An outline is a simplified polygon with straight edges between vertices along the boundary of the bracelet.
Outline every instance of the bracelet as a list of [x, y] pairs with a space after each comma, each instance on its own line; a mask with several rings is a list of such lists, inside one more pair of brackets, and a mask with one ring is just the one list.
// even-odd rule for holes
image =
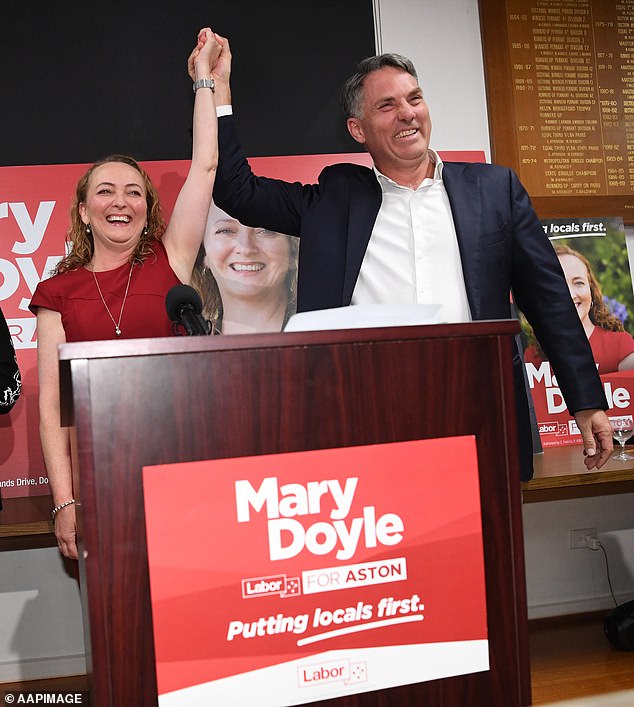
[[74, 498], [67, 501], [56, 506], [52, 509], [51, 516], [53, 520], [54, 520], [57, 513], [64, 508], [71, 505], [76, 503], [75, 499]]
[[210, 88], [214, 93], [215, 89], [215, 82], [213, 78], [208, 79], [204, 78], [205, 79], [196, 79], [193, 84], [193, 89], [194, 93], [200, 88]]

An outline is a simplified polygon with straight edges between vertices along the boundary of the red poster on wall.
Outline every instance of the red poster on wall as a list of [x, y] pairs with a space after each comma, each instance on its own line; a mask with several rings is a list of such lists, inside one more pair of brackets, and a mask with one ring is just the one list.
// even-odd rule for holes
[[[89, 166], [84, 164], [0, 167], [0, 305], [7, 320], [22, 374], [22, 393], [13, 410], [0, 420], [0, 495], [5, 498], [46, 494], [50, 492], [39, 440], [36, 318], [27, 308], [39, 281], [48, 277], [65, 253], [65, 237], [70, 221], [70, 207], [76, 183]], [[327, 165], [338, 162], [353, 162], [370, 166], [372, 162], [368, 153], [335, 154], [252, 158], [250, 162], [255, 173], [292, 181], [315, 182], [321, 170]], [[159, 192], [166, 217], [170, 214], [189, 167], [187, 160], [143, 162]], [[445, 160], [484, 161], [484, 154], [480, 151], [440, 152]]]
[[475, 438], [470, 436], [155, 466], [143, 469], [151, 595], [160, 705], [251, 704], [256, 694], [258, 706], [300, 704], [321, 699], [488, 670], [487, 620], [479, 487]]
[[[603, 384], [610, 421], [631, 427], [634, 410], [633, 398], [634, 392], [634, 294], [624, 227], [622, 218], [574, 218], [542, 221], [542, 225], [554, 248], [572, 299], [590, 346], [599, 375]], [[525, 367], [534, 405], [542, 447], [581, 444], [582, 438], [574, 418], [569, 412], [553, 368], [528, 323], [524, 319], [523, 324], [527, 347], [525, 353]]]

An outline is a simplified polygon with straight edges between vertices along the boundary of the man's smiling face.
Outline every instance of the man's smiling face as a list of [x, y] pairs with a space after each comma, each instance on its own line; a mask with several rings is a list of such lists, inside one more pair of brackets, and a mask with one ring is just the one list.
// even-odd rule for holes
[[354, 139], [365, 146], [380, 171], [387, 174], [394, 169], [410, 169], [425, 161], [427, 157], [431, 131], [431, 121], [429, 112], [416, 78], [405, 71], [392, 67], [386, 67], [366, 75], [363, 86], [362, 116], [348, 118], [348, 130]]

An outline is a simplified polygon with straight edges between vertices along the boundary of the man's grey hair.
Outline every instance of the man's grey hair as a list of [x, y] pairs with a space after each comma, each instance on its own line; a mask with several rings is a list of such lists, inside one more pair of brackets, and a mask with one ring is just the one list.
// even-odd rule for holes
[[387, 67], [392, 67], [404, 71], [418, 79], [414, 64], [406, 57], [393, 53], [387, 53], [363, 59], [358, 65], [358, 71], [346, 81], [342, 90], [341, 99], [342, 109], [346, 118], [362, 118], [363, 89], [365, 78], [371, 73]]

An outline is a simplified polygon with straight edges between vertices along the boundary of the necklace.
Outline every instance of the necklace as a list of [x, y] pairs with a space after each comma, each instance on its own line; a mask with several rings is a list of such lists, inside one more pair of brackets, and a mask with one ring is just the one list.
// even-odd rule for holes
[[115, 327], [115, 336], [120, 337], [122, 333], [120, 326], [129, 288], [134, 264], [133, 262], [131, 265], [127, 283], [119, 316], [118, 321], [115, 320], [105, 300], [101, 290], [94, 270], [91, 271], [101, 299], [106, 310]]

